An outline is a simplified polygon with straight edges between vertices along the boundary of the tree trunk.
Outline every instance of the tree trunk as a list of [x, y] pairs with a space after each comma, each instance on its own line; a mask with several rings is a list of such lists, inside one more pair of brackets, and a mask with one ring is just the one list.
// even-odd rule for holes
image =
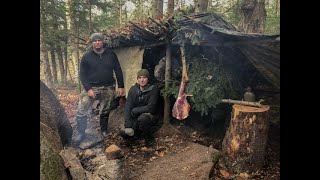
[[42, 51], [43, 58], [42, 58], [44, 65], [44, 70], [45, 80], [48, 87], [52, 87], [53, 82], [52, 81], [52, 76], [50, 66], [48, 55], [48, 53], [46, 49], [46, 47], [43, 47], [46, 45], [42, 45], [41, 51]]
[[[69, 62], [71, 66], [69, 67], [69, 74], [70, 74], [70, 77], [76, 77], [74, 76], [74, 72], [71, 72], [72, 69], [74, 71], [75, 67], [74, 61], [72, 59], [69, 60]], [[73, 73], [71, 76], [71, 73]], [[72, 75], [73, 75], [73, 76]], [[76, 81], [76, 80], [75, 80]]]
[[48, 56], [47, 37], [47, 25], [45, 9], [46, 9], [46, 1], [41, 1], [40, 6], [40, 28], [40, 48], [42, 56], [43, 56], [42, 59], [44, 66], [44, 71], [45, 79], [47, 86], [52, 87], [52, 77], [49, 60]]
[[276, 0], [275, 4], [276, 2], [276, 8], [275, 6], [276, 12], [275, 11], [276, 17], [279, 17], [280, 11], [279, 12], [280, 8], [280, 0]]
[[63, 55], [61, 47], [58, 45], [57, 48], [57, 53], [58, 57], [59, 67], [60, 76], [62, 84], [65, 84], [66, 82], [65, 74], [63, 73], [65, 73], [63, 61]]
[[64, 64], [65, 70], [64, 68], [65, 72], [64, 73], [65, 77], [65, 81], [67, 81], [68, 73], [71, 81], [71, 78], [72, 80], [70, 72], [68, 72], [69, 67], [68, 60], [68, 50], [66, 46], [64, 49]]
[[87, 0], [88, 9], [89, 13], [89, 34], [92, 34], [93, 33], [92, 18], [92, 14], [91, 9], [92, 11], [91, 4], [90, 0]]
[[242, 0], [239, 7], [240, 17], [240, 21], [238, 27], [239, 30], [246, 33], [264, 33], [264, 32], [266, 17], [265, 0]]
[[163, 16], [163, 0], [154, 0], [153, 9], [153, 16], [151, 16], [155, 19], [161, 19]]
[[[69, 67], [68, 64], [68, 34], [67, 32], [68, 28], [67, 17], [66, 12], [63, 17], [64, 20], [63, 27], [66, 31], [65, 36], [64, 34], [63, 39], [64, 47], [62, 47], [64, 58], [63, 57], [64, 61], [64, 74], [63, 81], [66, 82], [67, 82], [68, 68]], [[70, 74], [69, 75], [70, 77]]]
[[51, 62], [52, 70], [53, 78], [53, 82], [56, 83], [58, 82], [57, 77], [57, 70], [56, 63], [57, 65], [55, 55], [54, 49], [51, 45], [50, 56], [51, 54]]
[[125, 24], [127, 24], [128, 20], [128, 13], [127, 6], [123, 7], [126, 9], [124, 9], [125, 13], [124, 11], [125, 15], [124, 13], [125, 17]]
[[[166, 59], [165, 76], [165, 89], [168, 89], [169, 87], [169, 83], [171, 79], [171, 45], [169, 40], [167, 40], [166, 53]], [[169, 124], [170, 116], [170, 98], [166, 96], [164, 98], [164, 122], [165, 124]]]
[[[53, 41], [52, 39], [51, 41], [49, 45], [50, 45], [51, 62], [53, 77], [54, 83], [58, 83], [58, 75], [56, 58], [55, 54], [56, 50], [56, 45], [58, 45], [60, 40], [60, 35], [59, 24], [58, 20], [59, 18], [57, 13], [52, 12], [50, 16], [52, 16], [52, 20], [54, 20], [50, 24], [52, 27], [53, 28], [50, 33], [50, 37], [54, 37]], [[51, 4], [52, 7], [56, 7], [57, 5], [55, 0], [48, 0]]]
[[199, 13], [206, 12], [207, 12], [208, 2], [208, 0], [198, 0], [195, 4], [195, 12]]
[[168, 14], [169, 16], [173, 14], [174, 10], [174, 0], [168, 0]]
[[79, 70], [78, 65], [79, 67], [79, 39], [75, 37], [79, 37], [79, 34], [75, 9], [76, 9], [75, 4], [73, 1], [74, 0], [68, 0], [68, 4], [69, 10], [68, 9], [70, 20], [70, 30], [72, 34], [70, 37], [71, 42], [71, 46], [70, 51], [71, 49], [72, 60], [74, 64], [74, 68], [75, 78], [76, 79], [79, 81], [77, 82], [80, 88]]
[[264, 159], [269, 127], [268, 115], [268, 111], [270, 107], [268, 105], [264, 105], [261, 107], [254, 107], [235, 104], [234, 103], [232, 111], [230, 125], [227, 131], [222, 144], [222, 149], [226, 156], [226, 164], [228, 168], [238, 173], [247, 171], [254, 172], [262, 167], [264, 163]]
[[122, 9], [122, 4], [120, 0], [119, 3], [119, 25], [121, 28], [122, 22], [122, 12], [123, 14]]
[[184, 8], [185, 4], [185, 0], [180, 0], [180, 7], [181, 9]]

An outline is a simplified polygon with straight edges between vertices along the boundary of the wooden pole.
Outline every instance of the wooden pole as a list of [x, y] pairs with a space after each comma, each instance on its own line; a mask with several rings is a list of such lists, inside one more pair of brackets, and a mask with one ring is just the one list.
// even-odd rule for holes
[[262, 107], [262, 104], [259, 103], [263, 101], [264, 100], [261, 100], [258, 102], [240, 101], [238, 100], [225, 99], [222, 99], [222, 102], [225, 103], [229, 103], [238, 104], [250, 106]]
[[236, 104], [234, 104], [232, 111], [230, 125], [227, 131], [222, 144], [222, 149], [225, 155], [226, 160], [226, 164], [229, 169], [237, 173], [246, 172], [244, 171], [254, 172], [262, 167], [264, 163], [264, 159], [269, 127], [268, 114], [268, 110], [271, 108], [267, 105], [263, 105], [260, 107], [254, 107]]
[[[170, 40], [167, 39], [166, 56], [165, 76], [165, 89], [167, 90], [169, 87], [169, 83], [171, 80], [171, 45]], [[169, 124], [170, 116], [170, 101], [169, 97], [165, 96], [164, 99], [164, 124]]]
[[187, 72], [186, 59], [186, 55], [185, 51], [184, 42], [180, 48], [181, 52], [182, 64], [182, 81], [186, 83], [187, 81], [188, 83], [189, 78], [188, 80]]

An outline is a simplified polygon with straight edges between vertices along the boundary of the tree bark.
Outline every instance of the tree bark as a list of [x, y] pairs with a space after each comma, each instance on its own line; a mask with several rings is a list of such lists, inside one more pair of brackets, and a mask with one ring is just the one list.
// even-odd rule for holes
[[222, 144], [222, 149], [225, 155], [227, 167], [237, 173], [248, 171], [250, 172], [254, 172], [262, 167], [264, 163], [265, 150], [268, 134], [269, 126], [268, 115], [268, 111], [270, 107], [268, 105], [264, 105], [261, 107], [253, 107], [235, 104], [232, 110], [230, 125], [227, 131]]
[[45, 1], [41, 1], [40, 6], [40, 46], [41, 53], [43, 57], [42, 56], [42, 60], [44, 65], [44, 73], [45, 79], [47, 86], [52, 87], [52, 77], [49, 60], [48, 54], [47, 39], [47, 28], [46, 13], [45, 13], [47, 2]]
[[181, 9], [184, 8], [185, 4], [185, 0], [180, 0], [180, 7]]
[[92, 12], [91, 4], [90, 0], [85, 1], [87, 2], [89, 14], [89, 34], [92, 34], [93, 33], [92, 18], [92, 14], [91, 10]]
[[50, 54], [51, 56], [51, 62], [52, 70], [53, 78], [53, 82], [56, 83], [58, 82], [57, 75], [57, 70], [56, 63], [57, 65], [56, 61], [54, 48], [51, 46]]
[[48, 87], [52, 87], [53, 82], [52, 81], [52, 76], [50, 66], [48, 54], [47, 50], [45, 46], [46, 45], [42, 45], [42, 48], [41, 49], [43, 57], [42, 60], [44, 64], [44, 70], [45, 80]]
[[276, 17], [279, 17], [280, 11], [280, 0], [276, 0], [275, 4], [276, 2], [276, 8], [275, 6], [276, 12], [275, 11]]
[[121, 28], [122, 22], [122, 13], [123, 15], [122, 8], [122, 4], [120, 0], [119, 3], [119, 25]]
[[200, 12], [198, 13], [207, 12], [208, 2], [208, 0], [198, 0], [196, 4], [195, 2], [195, 12]]
[[63, 55], [61, 47], [58, 45], [57, 48], [57, 53], [58, 57], [59, 67], [60, 76], [62, 84], [65, 84], [66, 80], [64, 67], [63, 60]]
[[68, 50], [66, 46], [64, 49], [64, 65], [65, 69], [63, 70], [65, 70], [64, 75], [65, 73], [65, 80], [67, 83], [67, 79], [69, 73], [70, 81], [72, 79], [71, 76], [70, 72], [67, 71], [69, 71], [68, 56]]
[[[63, 52], [64, 66], [64, 77], [63, 81], [66, 82], [67, 82], [68, 68], [69, 68], [68, 61], [68, 36], [67, 32], [68, 28], [67, 17], [66, 12], [63, 17], [64, 20], [63, 27], [66, 31], [65, 36], [64, 34], [63, 39], [64, 47], [59, 46], [61, 47]], [[71, 74], [68, 75], [71, 76]]]
[[168, 0], [168, 14], [169, 16], [173, 14], [174, 10], [174, 0]]
[[238, 27], [240, 31], [247, 33], [264, 33], [264, 32], [266, 17], [265, 0], [242, 0], [239, 7], [240, 17], [240, 19]]
[[71, 125], [68, 119], [63, 107], [52, 91], [42, 82], [40, 80], [40, 175], [41, 179], [57, 179], [66, 180], [68, 179], [63, 160], [58, 153], [63, 149], [64, 146], [70, 146], [73, 132]]
[[73, 148], [68, 148], [64, 149], [59, 153], [62, 158], [69, 166], [70, 175], [72, 176], [72, 179], [84, 180], [87, 179], [84, 168], [83, 167], [81, 164], [80, 159], [79, 159], [77, 150], [76, 150]]
[[163, 0], [154, 0], [153, 9], [153, 16], [151, 16], [155, 19], [161, 19], [163, 16]]
[[79, 39], [76, 37], [79, 37], [78, 22], [77, 23], [76, 12], [75, 8], [76, 9], [75, 5], [74, 0], [68, 0], [68, 9], [70, 20], [70, 30], [72, 33], [72, 35], [70, 37], [71, 42], [71, 46], [70, 51], [71, 49], [72, 60], [74, 64], [74, 68], [75, 78], [79, 81], [77, 82], [79, 86], [80, 87], [79, 70]]

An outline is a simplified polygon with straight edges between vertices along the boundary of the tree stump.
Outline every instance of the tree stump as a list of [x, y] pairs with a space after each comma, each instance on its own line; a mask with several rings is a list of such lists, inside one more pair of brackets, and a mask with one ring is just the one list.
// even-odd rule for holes
[[265, 105], [261, 107], [254, 107], [235, 104], [234, 103], [232, 111], [230, 125], [227, 131], [222, 144], [222, 149], [225, 155], [227, 167], [237, 173], [248, 171], [250, 172], [254, 172], [262, 167], [264, 163], [264, 158], [268, 134], [269, 127], [268, 116], [268, 111], [271, 106]]

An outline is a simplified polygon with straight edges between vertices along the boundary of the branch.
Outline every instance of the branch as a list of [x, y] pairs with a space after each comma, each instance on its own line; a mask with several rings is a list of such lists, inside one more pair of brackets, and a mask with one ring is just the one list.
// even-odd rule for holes
[[168, 32], [167, 28], [159, 23], [155, 20], [150, 17], [148, 18], [159, 26], [166, 32]]

